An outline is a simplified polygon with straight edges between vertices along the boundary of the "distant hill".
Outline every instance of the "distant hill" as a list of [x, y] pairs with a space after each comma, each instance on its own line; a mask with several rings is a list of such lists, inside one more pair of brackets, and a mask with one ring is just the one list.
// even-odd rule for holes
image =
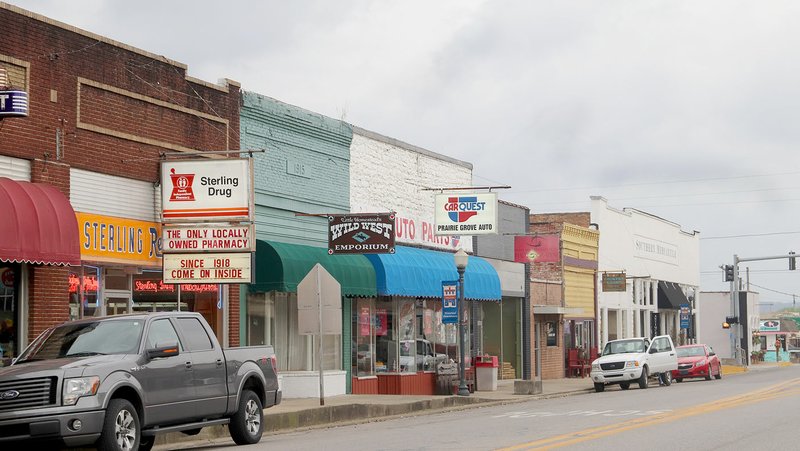
[[778, 313], [785, 310], [790, 310], [793, 308], [800, 308], [800, 303], [795, 306], [792, 302], [784, 303], [779, 303], [759, 303], [759, 310], [760, 316], [764, 317], [765, 315]]

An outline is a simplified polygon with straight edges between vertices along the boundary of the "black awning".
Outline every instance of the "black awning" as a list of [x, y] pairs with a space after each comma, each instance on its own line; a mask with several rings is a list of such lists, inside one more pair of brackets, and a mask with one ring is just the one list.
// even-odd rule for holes
[[682, 304], [688, 305], [689, 301], [678, 284], [671, 282], [659, 281], [658, 286], [658, 308], [663, 309], [679, 309]]

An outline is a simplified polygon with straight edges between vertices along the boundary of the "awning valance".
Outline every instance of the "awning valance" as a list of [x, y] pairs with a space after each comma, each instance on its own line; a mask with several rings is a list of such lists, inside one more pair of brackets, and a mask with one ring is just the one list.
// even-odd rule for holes
[[[367, 254], [366, 256], [375, 267], [378, 294], [387, 295], [440, 298], [442, 294], [442, 281], [458, 281], [458, 275], [454, 262], [453, 254], [402, 246], [396, 246], [395, 254]], [[486, 261], [480, 257], [470, 256], [465, 273], [465, 298], [479, 300], [495, 300], [499, 301], [502, 297], [499, 277], [495, 269]]]
[[663, 309], [680, 309], [681, 304], [689, 304], [689, 301], [678, 284], [673, 282], [659, 281], [658, 286], [658, 308]]
[[0, 261], [51, 264], [81, 265], [77, 218], [69, 200], [59, 191], [50, 185], [13, 180], [0, 176], [0, 211], [2, 215], [0, 222]]
[[249, 285], [249, 292], [267, 292], [271, 291], [296, 292], [299, 283], [318, 262], [340, 283], [343, 296], [375, 296], [377, 292], [375, 272], [371, 263], [363, 255], [329, 255], [326, 248], [316, 247], [269, 241], [257, 240], [255, 262], [255, 282]]

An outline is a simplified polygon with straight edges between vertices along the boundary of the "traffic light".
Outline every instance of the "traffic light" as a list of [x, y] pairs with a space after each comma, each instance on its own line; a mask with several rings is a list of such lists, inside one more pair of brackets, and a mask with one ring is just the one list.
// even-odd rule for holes
[[729, 282], [734, 280], [734, 266], [732, 265], [726, 265], [724, 266], [725, 276], [725, 282]]
[[796, 268], [796, 264], [794, 254], [795, 256], [795, 252], [792, 251], [788, 254], [793, 256], [789, 258], [789, 270], [795, 270]]

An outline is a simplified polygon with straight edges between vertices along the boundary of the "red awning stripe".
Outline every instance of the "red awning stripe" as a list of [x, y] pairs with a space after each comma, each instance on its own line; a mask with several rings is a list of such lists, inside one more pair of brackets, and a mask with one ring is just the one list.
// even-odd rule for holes
[[16, 181], [0, 176], [0, 261], [66, 265], [80, 265], [80, 249], [77, 218], [67, 198], [55, 188], [46, 184]]

